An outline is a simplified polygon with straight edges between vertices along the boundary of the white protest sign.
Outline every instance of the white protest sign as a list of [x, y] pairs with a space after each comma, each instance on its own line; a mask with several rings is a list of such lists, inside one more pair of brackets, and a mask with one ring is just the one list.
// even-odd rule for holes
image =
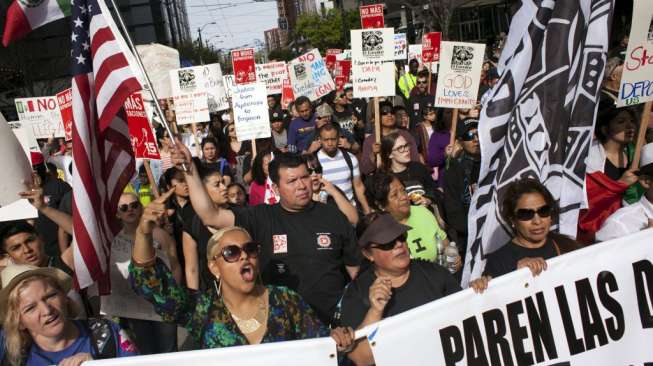
[[4, 117], [0, 113], [0, 165], [5, 173], [5, 176], [0, 181], [0, 221], [5, 221], [18, 219], [31, 218], [38, 216], [37, 210], [25, 200], [19, 198], [18, 193], [26, 189], [24, 182], [30, 182], [32, 178], [32, 166], [28, 155], [21, 153], [24, 149], [19, 142]]
[[41, 152], [37, 141], [33, 134], [31, 129], [23, 126], [22, 122], [8, 122], [9, 126], [21, 145], [28, 159], [31, 159], [31, 152]]
[[62, 119], [56, 96], [48, 96], [46, 97], [22, 98], [15, 98], [15, 104], [18, 114], [19, 120], [32, 128], [33, 133], [36, 138], [64, 137], [65, 133]]
[[281, 94], [283, 87], [283, 80], [287, 78], [287, 68], [285, 62], [271, 62], [273, 63], [260, 64], [256, 64], [257, 80], [262, 82], [265, 84], [268, 95]]
[[[137, 45], [136, 48], [141, 58], [144, 67], [152, 83], [152, 86], [156, 94], [159, 99], [170, 98], [173, 96], [172, 92], [169, 71], [180, 68], [179, 52], [175, 49], [161, 44], [154, 43], [146, 45]], [[151, 100], [150, 94], [144, 91], [142, 94], [145, 100]]]
[[485, 44], [453, 42], [442, 42], [440, 52], [440, 66], [439, 75], [436, 88], [435, 107], [454, 108], [473, 108], [477, 103], [477, 98], [480, 82], [480, 77], [485, 49]]
[[314, 49], [309, 52], [289, 62], [288, 68], [290, 80], [292, 85], [295, 98], [302, 96], [306, 96], [313, 101], [327, 94], [335, 89], [335, 84], [327, 68], [325, 63], [317, 49]]
[[391, 96], [395, 94], [394, 79], [394, 62], [372, 61], [367, 61], [353, 60], [352, 65], [352, 75], [353, 93], [355, 98]]
[[623, 70], [617, 104], [619, 107], [638, 104], [653, 100], [653, 2], [649, 0], [635, 0], [633, 6], [633, 17]]
[[338, 61], [347, 60], [351, 60], [351, 54], [352, 56], [351, 49], [346, 49], [342, 51], [342, 53], [336, 55], [336, 60]]
[[201, 66], [202, 70], [200, 82], [207, 94], [207, 99], [209, 112], [216, 112], [229, 109], [229, 104], [223, 80], [223, 77], [220, 64], [216, 63], [207, 65]]
[[[128, 357], [91, 361], [86, 361], [84, 366], [165, 366], [194, 365], [224, 365], [235, 366], [288, 365], [333, 366], [337, 366], [336, 345], [332, 338], [318, 338], [301, 340], [219, 348], [193, 351], [167, 353], [155, 355]], [[292, 355], [291, 360], [288, 355]]]
[[236, 84], [235, 85], [235, 80], [234, 75], [229, 74], [231, 75], [224, 75], [223, 78], [223, 83], [228, 98], [232, 97], [233, 90]]
[[419, 63], [420, 67], [422, 64], [422, 45], [420, 44], [412, 44], [408, 46], [408, 60], [416, 59]]
[[394, 33], [394, 28], [380, 28], [374, 29], [351, 30], [352, 60], [383, 61], [394, 60], [395, 55], [394, 50], [395, 48]]
[[251, 140], [259, 138], [267, 138], [271, 136], [270, 124], [268, 110], [266, 89], [263, 83], [256, 81], [257, 82], [246, 84], [236, 85], [233, 91], [233, 97], [232, 101], [237, 139], [240, 141]]
[[406, 60], [408, 53], [408, 48], [407, 37], [405, 33], [394, 33], [394, 60]]
[[627, 237], [591, 246], [549, 260], [547, 269], [535, 277], [525, 268], [491, 280], [488, 289], [482, 294], [476, 294], [471, 289], [454, 294], [381, 321], [365, 328], [377, 366], [423, 365], [646, 365], [653, 360], [653, 349], [650, 344], [653, 334], [653, 253], [651, 249], [653, 230], [649, 229]]
[[208, 95], [202, 82], [202, 67], [188, 67], [169, 71], [172, 89], [176, 119], [177, 124], [180, 125], [209, 121]]

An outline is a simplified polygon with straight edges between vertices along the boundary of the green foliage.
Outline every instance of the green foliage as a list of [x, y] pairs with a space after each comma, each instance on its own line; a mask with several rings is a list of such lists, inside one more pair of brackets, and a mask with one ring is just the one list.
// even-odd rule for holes
[[287, 62], [291, 60], [297, 56], [289, 49], [287, 48], [278, 48], [280, 49], [275, 49], [270, 52], [268, 56], [268, 59], [272, 61], [272, 60], [279, 61], [285, 61]]
[[[195, 42], [190, 42], [181, 44], [177, 47], [181, 59], [189, 60], [195, 65], [200, 65], [202, 60], [203, 64], [221, 63], [221, 68], [225, 73], [225, 66], [229, 66], [229, 70], [232, 66], [222, 64], [224, 61], [224, 57], [221, 57], [220, 53], [215, 50], [205, 47], [199, 48], [197, 41], [193, 41]], [[201, 54], [201, 60], [199, 59]]]
[[343, 35], [343, 21], [341, 11], [336, 9], [330, 9], [324, 17], [320, 14], [302, 14], [298, 19], [295, 31], [295, 37], [298, 38], [302, 37], [306, 39], [312, 47], [316, 47], [324, 54], [328, 48], [349, 48], [349, 29], [360, 29], [360, 20], [358, 11], [351, 11], [345, 12], [345, 26], [346, 34]]

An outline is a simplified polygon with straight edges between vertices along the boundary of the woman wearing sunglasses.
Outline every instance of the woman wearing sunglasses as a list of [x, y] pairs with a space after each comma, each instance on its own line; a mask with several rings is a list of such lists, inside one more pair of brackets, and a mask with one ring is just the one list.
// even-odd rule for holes
[[535, 277], [547, 268], [546, 260], [579, 248], [579, 244], [563, 235], [550, 232], [551, 224], [557, 220], [557, 207], [556, 202], [548, 189], [537, 180], [529, 178], [525, 178], [514, 182], [507, 187], [501, 207], [501, 213], [505, 222], [509, 224], [513, 232], [513, 238], [498, 250], [488, 255], [484, 272], [482, 277], [471, 282], [469, 286], [478, 291], [483, 291], [487, 286], [488, 280], [527, 266]]
[[[359, 230], [363, 232], [358, 242], [364, 256], [371, 262], [371, 266], [357, 277], [346, 289], [336, 314], [340, 319], [342, 325], [360, 329], [384, 318], [396, 315], [411, 309], [454, 293], [460, 290], [460, 286], [448, 271], [439, 265], [425, 261], [411, 260], [407, 244], [407, 232], [412, 228], [399, 223], [389, 213], [373, 213], [362, 219]], [[348, 357], [358, 365], [374, 365], [374, 359], [366, 338], [357, 342]]]
[[[170, 319], [187, 328], [202, 349], [302, 339], [329, 335], [329, 330], [320, 323], [312, 309], [294, 292], [284, 287], [264, 286], [260, 280], [258, 260], [260, 245], [254, 242], [247, 231], [238, 227], [229, 227], [221, 229], [212, 236], [207, 245], [208, 267], [215, 279], [214, 284], [206, 291], [200, 292], [186, 289], [175, 280], [170, 271], [154, 254], [151, 235], [163, 218], [165, 195], [147, 206], [140, 223], [129, 269], [134, 290], [154, 305], [156, 311], [166, 319]], [[330, 332], [341, 351], [353, 343], [353, 333], [351, 329], [338, 328]]]

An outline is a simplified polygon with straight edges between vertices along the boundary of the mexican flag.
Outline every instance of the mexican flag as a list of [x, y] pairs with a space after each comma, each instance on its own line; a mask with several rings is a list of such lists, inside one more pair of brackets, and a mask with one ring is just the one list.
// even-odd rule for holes
[[23, 37], [33, 30], [48, 23], [70, 15], [71, 3], [75, 0], [13, 0], [7, 12], [2, 42], [5, 47], [11, 42]]

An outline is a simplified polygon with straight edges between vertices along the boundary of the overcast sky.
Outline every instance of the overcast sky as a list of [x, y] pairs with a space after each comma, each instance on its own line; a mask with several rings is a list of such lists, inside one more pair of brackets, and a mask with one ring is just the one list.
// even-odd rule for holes
[[216, 22], [216, 25], [207, 25], [202, 31], [202, 38], [205, 44], [207, 40], [216, 48], [235, 48], [248, 44], [253, 46], [255, 38], [264, 43], [264, 31], [277, 27], [277, 14], [276, 1], [265, 0], [265, 2], [255, 2], [251, 0], [187, 0], [188, 13], [192, 38], [197, 40], [198, 34], [197, 29], [208, 23]]

